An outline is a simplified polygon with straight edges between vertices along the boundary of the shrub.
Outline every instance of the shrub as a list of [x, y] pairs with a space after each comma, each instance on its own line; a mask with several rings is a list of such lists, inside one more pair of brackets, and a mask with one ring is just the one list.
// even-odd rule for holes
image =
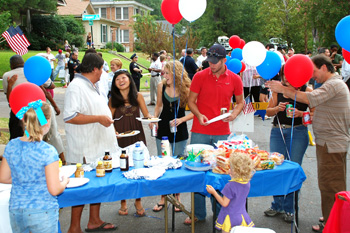
[[[125, 50], [123, 46], [123, 45], [120, 44], [116, 42], [113, 42], [113, 50], [115, 50], [119, 52], [124, 52]], [[112, 42], [107, 42], [105, 48], [106, 46], [106, 48], [111, 50], [112, 48]]]

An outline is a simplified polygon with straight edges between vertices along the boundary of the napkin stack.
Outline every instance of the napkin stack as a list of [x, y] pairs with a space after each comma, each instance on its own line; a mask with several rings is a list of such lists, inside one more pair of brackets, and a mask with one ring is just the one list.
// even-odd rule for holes
[[144, 168], [134, 169], [127, 172], [124, 172], [123, 175], [128, 179], [142, 179], [151, 180], [155, 180], [162, 176], [165, 172], [166, 171], [164, 168], [160, 167], [153, 167], [151, 168]]

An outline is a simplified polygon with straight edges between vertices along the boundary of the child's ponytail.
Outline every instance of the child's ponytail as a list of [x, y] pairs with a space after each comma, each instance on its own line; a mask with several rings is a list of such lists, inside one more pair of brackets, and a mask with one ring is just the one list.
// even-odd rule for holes
[[[34, 141], [41, 141], [42, 135], [43, 137], [42, 127], [39, 122], [37, 115], [34, 109], [30, 108], [24, 115], [23, 117], [24, 129], [28, 132], [29, 136], [29, 141], [33, 142]], [[45, 117], [47, 120], [51, 118], [51, 111], [49, 103], [43, 102], [41, 108], [43, 112]]]

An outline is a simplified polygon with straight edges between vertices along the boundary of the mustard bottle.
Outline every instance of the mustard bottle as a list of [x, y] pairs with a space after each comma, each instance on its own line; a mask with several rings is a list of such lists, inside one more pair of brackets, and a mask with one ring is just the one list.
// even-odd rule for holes
[[77, 163], [76, 165], [76, 169], [75, 176], [77, 178], [84, 178], [84, 170], [81, 163]]
[[105, 166], [104, 166], [102, 161], [98, 161], [98, 164], [96, 168], [96, 176], [99, 177], [104, 177], [105, 175]]

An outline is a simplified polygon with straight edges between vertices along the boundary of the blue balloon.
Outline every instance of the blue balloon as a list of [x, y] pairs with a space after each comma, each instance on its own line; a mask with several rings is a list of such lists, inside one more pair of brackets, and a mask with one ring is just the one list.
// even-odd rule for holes
[[235, 58], [241, 61], [243, 58], [242, 53], [242, 49], [238, 48], [234, 49], [231, 53], [231, 58]]
[[227, 61], [225, 63], [227, 66], [228, 64], [231, 59], [231, 57], [227, 55], [226, 56]]
[[231, 58], [231, 59], [228, 64], [227, 66], [229, 70], [230, 70], [235, 73], [239, 73], [242, 68], [242, 64], [241, 61], [236, 58]]
[[337, 25], [335, 31], [335, 36], [337, 41], [339, 45], [345, 49], [345, 50], [350, 51], [350, 15], [349, 15], [340, 20]]
[[37, 85], [40, 86], [46, 82], [50, 77], [51, 73], [51, 66], [48, 60], [43, 57], [39, 56], [35, 56], [31, 57], [25, 62], [24, 67], [24, 74], [26, 78], [28, 81]]
[[261, 77], [262, 77], [267, 80], [271, 79], [272, 78], [280, 71], [281, 67], [281, 60], [278, 54], [272, 51], [267, 51], [265, 60], [264, 60], [262, 64], [256, 67], [257, 71]]

